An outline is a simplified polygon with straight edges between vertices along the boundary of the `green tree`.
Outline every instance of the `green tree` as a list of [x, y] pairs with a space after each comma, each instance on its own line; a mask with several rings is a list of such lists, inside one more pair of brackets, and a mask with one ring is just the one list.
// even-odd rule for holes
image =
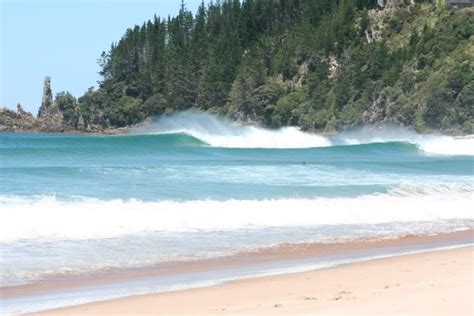
[[78, 117], [76, 111], [76, 98], [69, 93], [70, 92], [64, 92], [64, 91], [56, 94], [55, 102], [59, 109], [63, 114], [64, 119], [68, 124], [69, 125], [74, 126], [77, 122]]

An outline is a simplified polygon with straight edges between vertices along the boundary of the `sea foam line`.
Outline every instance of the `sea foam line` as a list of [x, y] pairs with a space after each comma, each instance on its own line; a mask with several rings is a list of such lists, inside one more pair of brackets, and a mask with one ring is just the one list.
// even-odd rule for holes
[[473, 192], [405, 196], [396, 191], [396, 195], [385, 194], [361, 196], [356, 198], [331, 198], [260, 200], [229, 200], [225, 201], [201, 200], [182, 202], [169, 201], [145, 202], [133, 199], [125, 201], [120, 199], [106, 201], [91, 199], [79, 201], [62, 201], [52, 197], [44, 197], [37, 200], [21, 200], [0, 205], [0, 242], [38, 238], [83, 239], [106, 238], [134, 234], [164, 232], [205, 232], [274, 227], [290, 227], [320, 225], [378, 224], [383, 223], [429, 221], [452, 219], [473, 219], [472, 207], [473, 199]]

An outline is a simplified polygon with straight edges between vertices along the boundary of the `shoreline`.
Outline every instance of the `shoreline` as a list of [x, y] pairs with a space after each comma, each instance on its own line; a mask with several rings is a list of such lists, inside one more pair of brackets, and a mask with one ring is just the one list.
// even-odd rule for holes
[[159, 312], [166, 314], [198, 314], [202, 315], [217, 314], [305, 314], [317, 312], [324, 314], [400, 314], [404, 313], [434, 315], [472, 315], [472, 299], [473, 290], [472, 267], [473, 245], [466, 247], [447, 250], [438, 250], [359, 262], [319, 270], [238, 280], [208, 287], [133, 296], [44, 311], [35, 315], [88, 315]]
[[[100, 301], [138, 294], [165, 292], [199, 287], [204, 288], [235, 281], [275, 275], [285, 275], [307, 271], [332, 269], [333, 267], [349, 265], [359, 262], [370, 261], [378, 258], [398, 256], [413, 252], [418, 253], [453, 247], [472, 246], [474, 239], [474, 229], [431, 236], [406, 236], [395, 239], [373, 239], [334, 244], [284, 244], [255, 251], [239, 253], [228, 257], [186, 262], [170, 262], [150, 267], [127, 269], [113, 273], [80, 278], [66, 278], [25, 285], [0, 287], [1, 300], [14, 311], [16, 306], [30, 305], [24, 312], [31, 312], [99, 300]], [[144, 287], [149, 289], [141, 292], [135, 290], [125, 291], [128, 287], [135, 288]], [[189, 286], [177, 286], [182, 279], [187, 279]], [[49, 304], [42, 304], [43, 308], [32, 303], [47, 300]], [[92, 298], [83, 299], [91, 293], [95, 293]], [[104, 292], [96, 289], [109, 290]]]
[[16, 129], [8, 129], [0, 130], [0, 133], [4, 133], [27, 134], [37, 134], [60, 135], [80, 135], [103, 136], [126, 135], [129, 133], [130, 129], [128, 126], [123, 128], [112, 128], [104, 130], [83, 131], [77, 130], [50, 131], [46, 130], [36, 129], [32, 130]]
[[[133, 125], [122, 127], [112, 127], [100, 130], [88, 130], [66, 129], [61, 131], [36, 129], [20, 129], [10, 128], [0, 129], [0, 133], [36, 134], [49, 134], [82, 135], [103, 136], [126, 135], [133, 134], [143, 128], [149, 122], [146, 121]], [[466, 139], [474, 139], [474, 134], [470, 133], [460, 133], [449, 131], [438, 130], [432, 131], [417, 131], [412, 127], [396, 126], [396, 128], [406, 128], [407, 130], [420, 135], [431, 136], [449, 136], [455, 139], [461, 140]], [[317, 130], [302, 130], [302, 131], [323, 136], [325, 137], [334, 136], [348, 131], [347, 128], [335, 131]], [[387, 127], [385, 124], [369, 124], [360, 126], [355, 130], [362, 128], [372, 128], [377, 129]], [[251, 124], [248, 126], [253, 126], [264, 129], [277, 130], [286, 126], [282, 126], [277, 128], [271, 128], [257, 124]], [[238, 124], [247, 125], [245, 122], [233, 121]], [[301, 127], [295, 126], [295, 127], [299, 128]]]

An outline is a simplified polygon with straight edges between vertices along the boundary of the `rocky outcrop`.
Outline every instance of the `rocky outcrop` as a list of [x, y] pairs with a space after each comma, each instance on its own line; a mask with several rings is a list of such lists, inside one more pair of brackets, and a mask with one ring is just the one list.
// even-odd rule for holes
[[44, 79], [43, 91], [42, 102], [38, 112], [38, 118], [42, 118], [47, 117], [49, 113], [53, 104], [53, 99], [51, 87], [51, 78], [47, 75]]
[[53, 100], [50, 77], [45, 77], [44, 81], [42, 102], [38, 112], [38, 116], [36, 118], [30, 113], [25, 111], [19, 103], [16, 111], [9, 109], [5, 107], [0, 109], [0, 131], [27, 131], [50, 132], [61, 132], [65, 130], [63, 120], [63, 114]]
[[19, 102], [17, 105], [17, 115], [20, 115], [22, 117], [26, 117], [24, 116], [28, 117], [33, 118], [33, 116], [30, 112], [26, 112], [23, 108]]
[[51, 78], [47, 76], [44, 80], [43, 93], [41, 104], [37, 117], [30, 113], [24, 110], [20, 103], [18, 104], [16, 111], [5, 107], [0, 108], [0, 131], [39, 132], [61, 132], [102, 133], [111, 134], [122, 133], [121, 129], [111, 128], [109, 120], [103, 118], [103, 113], [94, 109], [89, 114], [86, 121], [80, 110], [79, 104], [75, 98], [68, 92], [58, 93], [54, 101], [51, 86]]
[[16, 130], [25, 131], [34, 130], [39, 129], [40, 123], [31, 113], [27, 112], [22, 108], [21, 104], [17, 104], [17, 111], [12, 110], [7, 108], [0, 108], [0, 131], [18, 131]]
[[41, 130], [48, 131], [64, 131], [63, 122], [63, 116], [60, 110], [57, 105], [53, 101], [53, 97], [51, 87], [51, 78], [47, 75], [44, 80], [42, 102], [38, 112], [38, 119], [40, 126]]

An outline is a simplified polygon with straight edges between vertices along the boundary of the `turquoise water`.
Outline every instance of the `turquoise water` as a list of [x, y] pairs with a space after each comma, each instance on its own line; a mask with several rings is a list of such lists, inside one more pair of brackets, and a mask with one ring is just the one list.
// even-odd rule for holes
[[178, 201], [203, 200], [299, 198], [356, 196], [364, 194], [386, 193], [405, 183], [422, 185], [428, 181], [444, 185], [470, 185], [472, 178], [472, 160], [470, 156], [436, 156], [424, 154], [417, 145], [405, 142], [394, 142], [298, 149], [216, 148], [183, 133], [160, 135], [108, 136], [53, 135], [39, 134], [7, 134], [1, 134], [2, 177], [1, 189], [4, 195], [25, 196], [54, 196], [59, 199], [76, 199], [82, 197], [105, 199], [139, 199], [145, 201], [174, 200]]
[[105, 270], [149, 265], [172, 260], [190, 260], [212, 257], [289, 242], [331, 242], [356, 238], [397, 236], [405, 234], [453, 231], [471, 227], [474, 184], [473, 159], [473, 139], [458, 139], [440, 135], [423, 136], [401, 129], [369, 129], [329, 136], [305, 133], [293, 128], [266, 130], [250, 126], [241, 126], [207, 114], [184, 113], [159, 119], [133, 131], [132, 135], [107, 136], [0, 133], [0, 211], [1, 281], [5, 285], [35, 282], [46, 278], [95, 273]]

